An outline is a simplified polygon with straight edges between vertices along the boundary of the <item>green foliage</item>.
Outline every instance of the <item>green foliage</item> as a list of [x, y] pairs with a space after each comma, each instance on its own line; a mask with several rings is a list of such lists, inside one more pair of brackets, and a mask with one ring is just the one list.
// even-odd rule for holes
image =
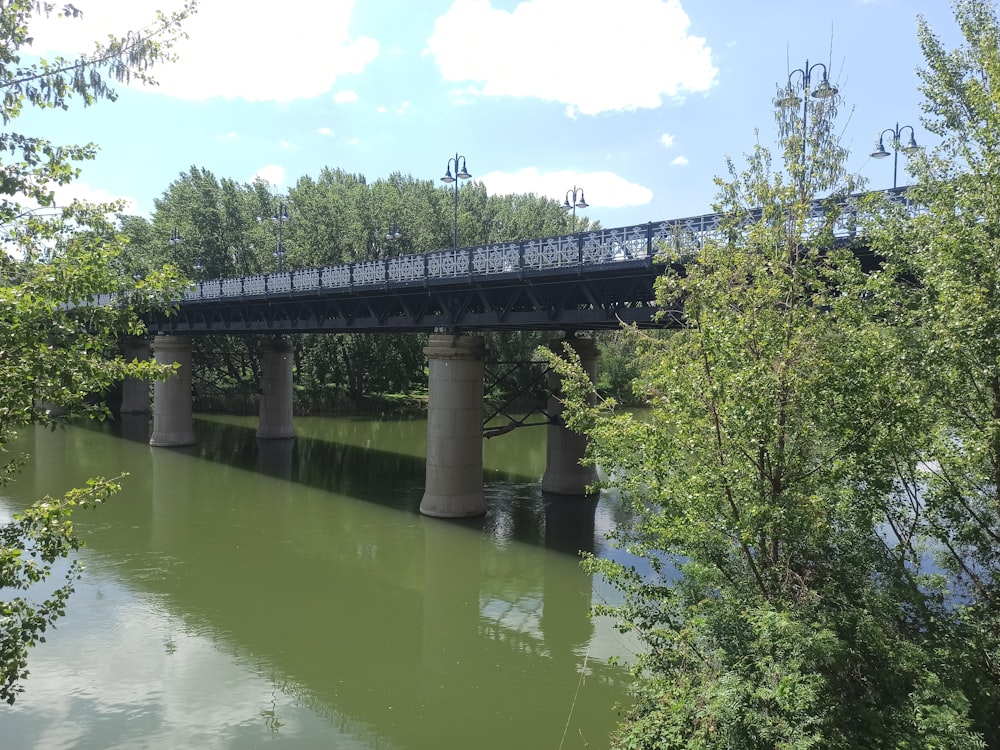
[[[77, 203], [41, 214], [21, 207], [25, 201], [51, 206], [50, 183], [64, 184], [75, 176], [74, 160], [94, 157], [95, 147], [57, 147], [42, 139], [6, 132], [1, 135], [0, 229], [5, 240], [0, 262], [0, 487], [7, 483], [27, 458], [8, 455], [7, 448], [19, 429], [32, 423], [54, 427], [62, 418], [77, 416], [103, 418], [107, 411], [95, 397], [124, 377], [155, 378], [169, 376], [170, 370], [148, 362], [125, 362], [117, 351], [120, 337], [146, 333], [137, 313], [151, 306], [163, 307], [178, 296], [186, 283], [170, 265], [155, 269], [139, 280], [124, 272], [120, 250], [125, 241], [106, 218], [117, 207]], [[80, 570], [75, 563], [57, 574], [53, 564], [80, 548], [70, 517], [75, 508], [94, 506], [118, 490], [117, 480], [96, 479], [59, 499], [45, 498], [0, 527], [0, 698], [11, 704], [24, 689], [29, 648], [44, 640], [45, 631], [62, 615]], [[23, 106], [66, 107], [71, 96], [80, 96], [86, 104], [115, 97], [104, 74], [118, 81], [147, 80], [150, 66], [168, 59], [170, 45], [193, 4], [170, 17], [160, 15], [150, 29], [99, 45], [94, 53], [71, 62], [61, 58], [21, 67], [18, 50], [30, 41], [28, 25], [35, 14], [51, 12], [53, 5], [14, 0], [0, 4], [0, 86], [5, 90], [1, 113], [6, 125], [22, 111]], [[46, 595], [40, 587], [53, 575], [63, 577]], [[94, 305], [97, 295], [115, 295], [112, 304]]]
[[[126, 216], [122, 231], [131, 240], [121, 260], [122, 273], [142, 277], [168, 261], [195, 278], [214, 278], [272, 272], [277, 269], [278, 228], [272, 218], [283, 203], [290, 219], [282, 225], [283, 269], [331, 265], [435, 251], [452, 245], [454, 194], [451, 188], [397, 173], [370, 183], [364, 176], [325, 166], [316, 178], [304, 176], [284, 195], [273, 194], [264, 181], [247, 184], [219, 178], [206, 169], [193, 166], [168, 186], [157, 202], [153, 221]], [[340, 334], [319, 336], [303, 335], [295, 338], [297, 395], [300, 409], [329, 408], [345, 398], [356, 407], [375, 395], [407, 391], [425, 381], [422, 335]], [[482, 184], [470, 183], [459, 190], [460, 236], [464, 244], [494, 243], [559, 234], [566, 230], [566, 214], [556, 201], [534, 195], [489, 196]], [[197, 374], [198, 405], [203, 408], [247, 400], [259, 383], [258, 336], [198, 337], [193, 347], [193, 369]], [[535, 334], [490, 335], [488, 344], [496, 359], [530, 360], [541, 339]], [[533, 376], [525, 369], [522, 380], [508, 386], [514, 389], [535, 388]], [[599, 225], [578, 218], [578, 228], [593, 229]]]
[[650, 342], [671, 335], [670, 332], [654, 331], [641, 331], [632, 327], [626, 327], [621, 330], [597, 333], [596, 339], [600, 347], [597, 389], [600, 394], [606, 398], [612, 398], [617, 404], [625, 406], [636, 406], [645, 403], [645, 394], [640, 379], [643, 369], [643, 364]]
[[422, 350], [427, 338], [420, 334], [359, 334], [307, 335], [296, 338], [297, 368], [297, 381], [301, 394], [300, 398], [306, 407], [314, 404], [324, 408], [337, 404], [343, 397], [357, 408], [374, 396], [391, 393], [408, 393], [418, 384], [426, 382], [424, 371], [425, 360]]
[[993, 747], [1000, 746], [995, 718], [1000, 712], [1000, 203], [1000, 25], [994, 3], [966, 0], [954, 4], [955, 16], [965, 41], [958, 49], [947, 51], [922, 19], [918, 36], [928, 66], [921, 73], [926, 128], [942, 139], [935, 150], [913, 161], [912, 169], [919, 181], [912, 194], [922, 211], [913, 219], [886, 212], [870, 227], [875, 247], [889, 259], [888, 274], [914, 282], [880, 289], [897, 324], [895, 345], [907, 354], [904, 370], [922, 404], [928, 426], [911, 445], [921, 461], [905, 479], [913, 493], [920, 493], [919, 529], [926, 537], [951, 594], [953, 616], [963, 625], [964, 651], [971, 660], [966, 687], [976, 719]]
[[[613, 742], [620, 748], [1000, 748], [996, 570], [1000, 553], [997, 493], [1000, 459], [1000, 338], [996, 327], [1000, 233], [997, 210], [996, 80], [999, 36], [991, 4], [971, 1], [955, 5], [970, 48], [947, 55], [922, 31], [930, 68], [924, 76], [929, 112], [942, 115], [939, 134], [952, 133], [937, 156], [916, 160], [922, 187], [915, 194], [928, 211], [916, 218], [877, 202], [865, 207], [877, 232], [870, 242], [887, 259], [882, 271], [866, 276], [854, 254], [834, 241], [846, 195], [859, 189], [842, 170], [844, 152], [834, 137], [835, 100], [813, 104], [803, 149], [801, 114], [782, 113], [780, 170], [762, 145], [747, 155], [747, 167], [718, 182], [724, 236], [686, 259], [684, 271], [668, 270], [657, 286], [660, 304], [683, 302], [685, 329], [660, 340], [642, 338], [642, 371], [637, 383], [650, 409], [641, 419], [593, 405], [593, 387], [576, 362], [550, 358], [564, 378], [568, 424], [591, 437], [589, 459], [601, 465], [632, 520], [614, 532], [614, 542], [646, 562], [649, 575], [614, 560], [587, 559], [585, 564], [621, 589], [624, 603], [600, 608], [648, 647], [636, 664], [637, 696]], [[809, 215], [809, 200], [824, 195], [820, 216]], [[761, 208], [760, 219], [747, 221], [750, 208]]]
[[[37, 220], [30, 235], [21, 235], [23, 260], [6, 262], [0, 269], [0, 452], [5, 459], [0, 469], [0, 487], [23, 465], [24, 456], [7, 457], [6, 448], [19, 428], [32, 424], [54, 426], [70, 415], [103, 418], [108, 411], [101, 401], [92, 397], [127, 376], [150, 378], [167, 376], [168, 371], [150, 362], [125, 362], [117, 350], [120, 336], [145, 334], [135, 310], [179, 295], [184, 281], [169, 266], [136, 283], [117, 274], [115, 260], [120, 238], [115, 238], [101, 212], [89, 213], [80, 207], [71, 226], [61, 220]], [[56, 558], [65, 557], [80, 546], [70, 521], [71, 510], [101, 502], [117, 488], [116, 483], [97, 479], [84, 490], [70, 492], [62, 500], [45, 499], [0, 529], [0, 698], [12, 703], [23, 688], [28, 648], [41, 640], [47, 627], [62, 615], [78, 569], [71, 565], [61, 584], [39, 604], [30, 597], [32, 585], [48, 578]], [[119, 293], [133, 304], [91, 305], [98, 294]], [[46, 261], [38, 262], [36, 244], [45, 246]]]
[[81, 542], [75, 534], [71, 519], [74, 509], [94, 507], [121, 489], [115, 480], [95, 479], [89, 481], [86, 489], [74, 489], [58, 500], [46, 497], [9, 522], [0, 526], [0, 583], [4, 589], [23, 593], [11, 596], [6, 593], [0, 604], [0, 699], [12, 705], [24, 688], [23, 683], [29, 675], [27, 663], [29, 649], [45, 640], [45, 631], [65, 614], [66, 603], [81, 573], [79, 563], [74, 560], [63, 576], [63, 583], [57, 587], [40, 603], [26, 596], [31, 589], [51, 576], [53, 563], [80, 548]]
[[[149, 72], [156, 65], [173, 59], [171, 47], [181, 35], [180, 24], [196, 10], [196, 2], [189, 2], [172, 14], [157, 13], [156, 18], [148, 27], [96, 44], [92, 52], [72, 60], [58, 57], [28, 65], [21, 64], [20, 50], [32, 41], [28, 25], [39, 15], [48, 16], [56, 6], [52, 3], [40, 3], [33, 0], [11, 0], [0, 5], [0, 89], [3, 93], [0, 116], [6, 126], [22, 112], [25, 106], [67, 109], [73, 97], [79, 97], [86, 107], [103, 99], [114, 100], [117, 96], [108, 79], [121, 83], [135, 80], [155, 84]], [[78, 176], [72, 162], [95, 157], [96, 145], [57, 146], [45, 139], [5, 130], [0, 133], [0, 153], [5, 154], [0, 180], [0, 223], [6, 224], [21, 213], [20, 202], [28, 198], [46, 207], [52, 203], [51, 183], [63, 185]], [[63, 22], [70, 23], [80, 12], [70, 12]]]

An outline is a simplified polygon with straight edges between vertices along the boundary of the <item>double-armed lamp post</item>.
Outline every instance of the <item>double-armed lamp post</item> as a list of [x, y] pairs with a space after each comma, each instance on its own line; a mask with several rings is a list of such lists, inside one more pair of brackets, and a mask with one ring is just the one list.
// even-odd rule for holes
[[[827, 66], [821, 62], [810, 65], [807, 59], [803, 68], [793, 70], [789, 73], [785, 89], [782, 95], [775, 100], [775, 104], [782, 107], [794, 107], [801, 103], [803, 108], [802, 113], [802, 154], [803, 168], [805, 167], [808, 126], [808, 109], [810, 97], [818, 99], [824, 99], [833, 97], [838, 93], [838, 89], [829, 83]], [[821, 69], [822, 77], [817, 86], [811, 90], [813, 70]], [[793, 85], [793, 81], [796, 77], [800, 78], [802, 97], [799, 97], [796, 90], [799, 86]]]
[[578, 188], [575, 186], [570, 190], [568, 190], [562, 207], [564, 211], [572, 211], [572, 222], [571, 233], [575, 233], [576, 227], [575, 214], [577, 208], [585, 209], [589, 205], [585, 200], [583, 188]]
[[[459, 193], [459, 180], [471, 178], [471, 174], [467, 171], [465, 157], [456, 153], [455, 157], [448, 160], [446, 173], [440, 180], [448, 184], [454, 183], [454, 248], [458, 249], [458, 215]], [[451, 169], [453, 162], [455, 169], [455, 176], [452, 175]]]
[[[893, 188], [897, 188], [898, 156], [899, 151], [911, 156], [921, 150], [915, 140], [915, 133], [913, 127], [909, 125], [899, 126], [897, 122], [894, 128], [887, 128], [880, 133], [876, 149], [869, 155], [873, 158], [881, 159], [888, 157], [888, 153], [884, 145], [883, 139], [885, 134], [892, 133], [892, 144], [894, 161]], [[900, 146], [902, 134], [907, 129], [910, 133], [910, 138], [906, 146]]]
[[278, 210], [272, 218], [278, 225], [278, 242], [275, 254], [278, 260], [278, 273], [283, 272], [283, 259], [285, 252], [283, 245], [283, 223], [289, 221], [290, 217], [284, 202], [282, 200], [279, 204]]

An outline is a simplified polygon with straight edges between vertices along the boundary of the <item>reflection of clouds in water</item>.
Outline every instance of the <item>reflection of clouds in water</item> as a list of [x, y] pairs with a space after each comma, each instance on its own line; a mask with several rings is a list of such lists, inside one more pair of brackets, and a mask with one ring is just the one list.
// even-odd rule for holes
[[507, 601], [495, 598], [480, 602], [480, 616], [491, 623], [495, 623], [502, 628], [518, 632], [538, 638], [543, 638], [540, 625], [540, 620], [543, 603], [542, 598], [536, 595], [520, 597], [515, 601]]
[[[138, 594], [93, 573], [79, 582], [68, 611], [46, 643], [31, 651], [27, 692], [5, 713], [4, 742], [14, 738], [12, 747], [54, 750], [61, 748], [133, 748], [139, 746], [180, 748], [245, 747], [266, 740], [276, 732], [283, 738], [328, 737], [336, 729], [301, 705], [300, 701], [237, 659], [222, 652], [229, 647], [197, 634], [161, 607], [154, 597]], [[338, 748], [367, 748], [369, 743], [337, 733], [335, 744]]]

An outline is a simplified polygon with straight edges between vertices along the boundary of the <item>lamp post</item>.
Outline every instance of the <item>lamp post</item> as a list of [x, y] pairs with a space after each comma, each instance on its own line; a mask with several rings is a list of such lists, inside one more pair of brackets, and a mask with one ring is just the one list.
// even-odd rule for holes
[[278, 225], [278, 242], [276, 251], [274, 253], [278, 260], [278, 273], [282, 273], [283, 269], [283, 259], [285, 252], [283, 245], [283, 224], [290, 219], [289, 214], [283, 201], [280, 201], [278, 210], [272, 218]]
[[[585, 202], [584, 192], [582, 188], [577, 188], [575, 185], [572, 190], [568, 190], [562, 207], [564, 211], [572, 211], [572, 224], [571, 233], [575, 233], [576, 224], [575, 221], [575, 213], [577, 208], [585, 209], [590, 205]], [[577, 197], [579, 194], [579, 200]]]
[[[456, 153], [454, 158], [448, 160], [446, 173], [440, 180], [448, 184], [454, 183], [454, 248], [458, 249], [458, 220], [459, 180], [472, 178], [466, 168], [466, 158]], [[456, 172], [452, 177], [451, 168], [453, 162]]]
[[[838, 89], [830, 84], [828, 78], [828, 69], [824, 63], [816, 63], [810, 66], [808, 58], [803, 68], [794, 70], [789, 73], [784, 93], [775, 100], [775, 104], [782, 107], [794, 107], [801, 103], [803, 107], [802, 118], [802, 154], [803, 168], [805, 164], [808, 120], [808, 106], [810, 96], [819, 99], [831, 98], [838, 93]], [[812, 73], [817, 67], [822, 69], [822, 78], [819, 84], [810, 92]], [[793, 80], [797, 74], [801, 77], [801, 88], [803, 95], [800, 99], [793, 84]]]
[[[901, 150], [909, 156], [921, 150], [915, 140], [915, 133], [913, 127], [909, 125], [899, 126], [897, 122], [894, 128], [888, 128], [880, 132], [876, 149], [869, 155], [873, 158], [878, 159], [885, 158], [889, 155], [884, 146], [883, 140], [885, 133], [891, 133], [893, 137], [892, 144], [894, 161], [893, 188], [897, 188], [898, 154]], [[908, 129], [910, 133], [910, 138], [906, 146], [900, 146], [902, 132]]]
[[401, 239], [403, 235], [396, 221], [393, 221], [391, 226], [385, 235], [385, 239], [390, 241], [395, 240]]
[[[182, 236], [176, 226], [172, 231], [168, 241], [171, 246], [175, 246], [181, 243], [183, 240]], [[200, 265], [196, 262], [192, 269], [197, 273], [200, 273]]]

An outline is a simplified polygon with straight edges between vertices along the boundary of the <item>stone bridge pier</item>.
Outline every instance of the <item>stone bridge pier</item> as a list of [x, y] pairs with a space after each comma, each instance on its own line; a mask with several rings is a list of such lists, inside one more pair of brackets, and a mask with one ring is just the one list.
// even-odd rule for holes
[[482, 337], [432, 334], [424, 351], [429, 361], [427, 444], [425, 491], [420, 506], [420, 513], [440, 517], [464, 517], [480, 515], [487, 511], [482, 482], [483, 469], [482, 436], [485, 346]]
[[[587, 494], [588, 486], [597, 482], [598, 478], [595, 467], [580, 464], [586, 453], [587, 437], [569, 429], [561, 418], [563, 407], [561, 396], [561, 376], [551, 370], [548, 375], [549, 398], [547, 411], [551, 420], [547, 428], [546, 468], [542, 481], [542, 490], [554, 494], [579, 496]], [[591, 382], [596, 382], [599, 351], [594, 340], [587, 338], [568, 338], [552, 342], [549, 348], [561, 356], [565, 354], [564, 344], [570, 346], [579, 357], [581, 365], [590, 377]]]
[[[165, 380], [155, 381], [153, 388], [153, 428], [149, 444], [158, 447], [176, 447], [194, 444], [191, 374], [191, 341], [188, 337], [159, 335], [154, 338], [153, 349], [157, 364], [178, 365], [175, 374]], [[263, 439], [294, 439], [293, 412], [293, 346], [287, 339], [278, 338], [261, 343], [261, 391], [257, 437]], [[148, 413], [148, 383], [125, 383], [122, 412], [140, 413], [144, 403]], [[133, 341], [125, 354], [137, 356], [141, 351]]]
[[[485, 514], [487, 506], [483, 491], [482, 433], [485, 350], [482, 337], [433, 334], [424, 352], [429, 360], [429, 386], [425, 491], [420, 506], [421, 514], [440, 517], [466, 517]], [[555, 417], [547, 429], [546, 470], [542, 480], [542, 490], [559, 495], [583, 496], [597, 479], [596, 469], [579, 465], [586, 452], [586, 437], [568, 429], [559, 417], [562, 412], [559, 376], [551, 372], [549, 379], [550, 396], [547, 413]], [[592, 381], [596, 379], [598, 349], [593, 339], [570, 338], [553, 342], [550, 348], [562, 354], [564, 342], [574, 349]]]
[[259, 408], [259, 422], [256, 437], [262, 439], [286, 439], [295, 437], [293, 422], [293, 344], [286, 338], [277, 338], [261, 343], [260, 348], [261, 380], [261, 394]]
[[177, 365], [176, 372], [164, 380], [155, 380], [153, 390], [153, 430], [149, 442], [152, 447], [177, 447], [195, 444], [193, 425], [191, 378], [191, 341], [188, 337], [159, 335], [154, 338], [153, 349], [156, 362], [163, 365]]
[[[483, 490], [483, 438], [485, 347], [481, 336], [432, 334], [424, 351], [429, 364], [426, 474], [420, 512], [429, 516], [449, 518], [471, 517], [486, 513], [487, 505]], [[157, 363], [177, 366], [176, 372], [165, 380], [153, 383], [153, 426], [149, 444], [160, 448], [194, 445], [191, 375], [191, 339], [185, 336], [155, 336], [152, 347]], [[586, 449], [586, 438], [568, 429], [560, 418], [559, 377], [550, 373], [548, 413], [554, 418], [547, 429], [547, 463], [541, 486], [545, 492], [582, 497], [597, 479], [595, 468], [579, 466]], [[262, 375], [259, 424], [256, 435], [261, 439], [289, 439], [295, 436], [292, 415], [293, 393], [293, 346], [287, 339], [279, 338], [262, 343], [260, 350]], [[552, 350], [562, 352], [564, 343], [573, 348], [591, 379], [595, 379], [598, 351], [592, 339], [570, 338], [551, 343]], [[148, 385], [128, 384], [122, 410], [140, 414], [144, 405], [148, 410]], [[145, 351], [134, 341], [127, 353], [139, 358]]]

